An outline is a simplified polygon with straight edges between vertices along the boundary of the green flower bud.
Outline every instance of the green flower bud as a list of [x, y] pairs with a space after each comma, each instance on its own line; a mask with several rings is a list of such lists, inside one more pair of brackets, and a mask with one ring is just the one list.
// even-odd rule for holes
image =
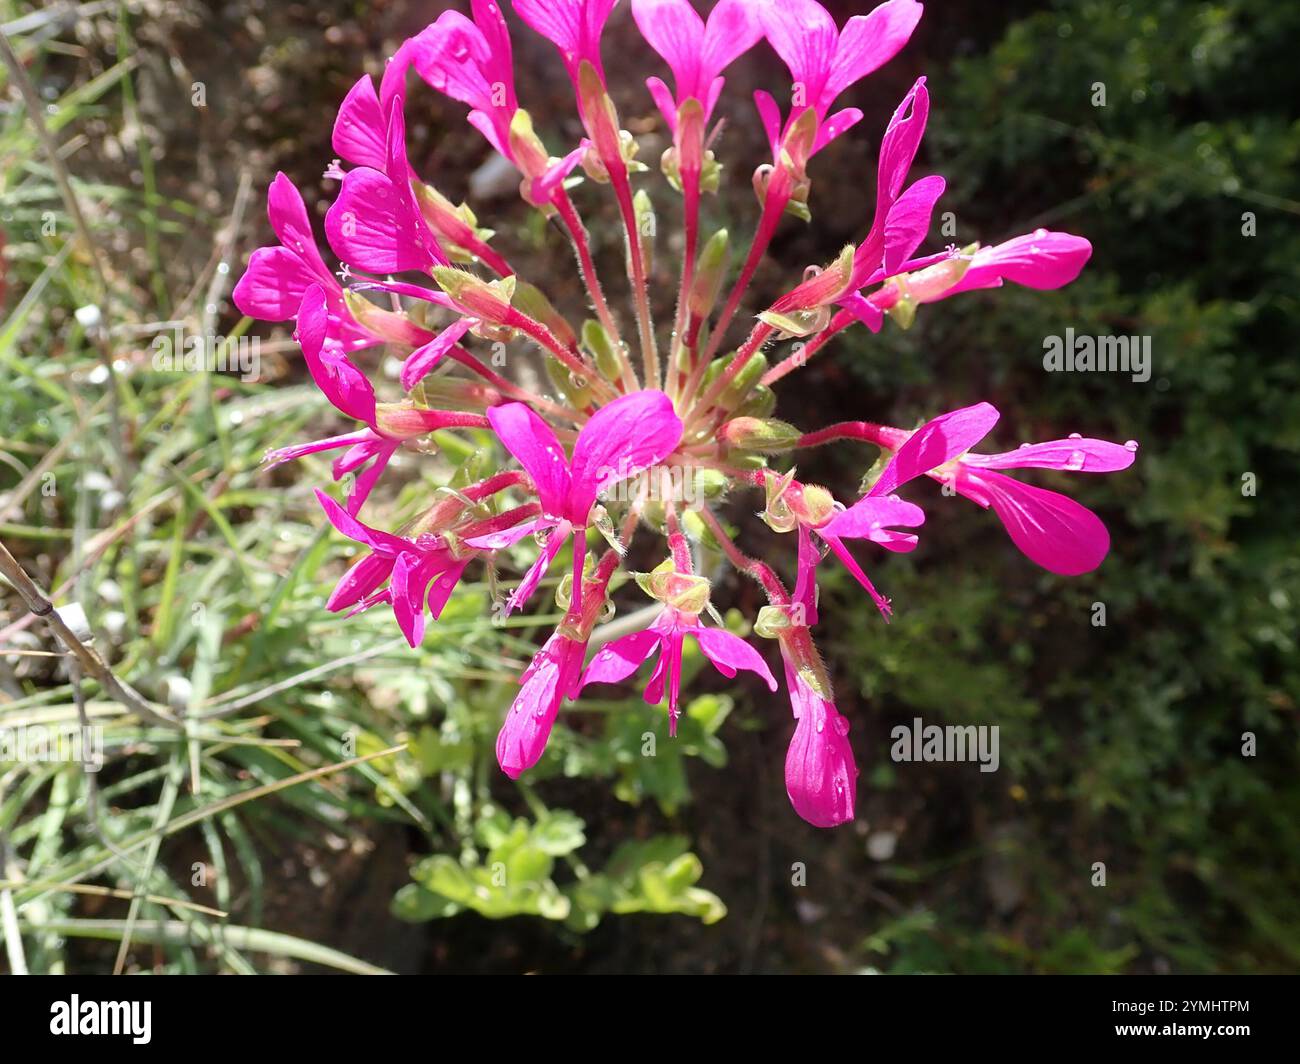
[[699, 319], [707, 318], [712, 312], [720, 293], [729, 263], [729, 235], [727, 229], [720, 229], [706, 243], [699, 256], [687, 303], [689, 313]]
[[776, 453], [793, 449], [802, 435], [796, 427], [785, 422], [774, 419], [766, 420], [750, 417], [737, 417], [722, 426], [720, 437], [729, 446], [739, 450], [767, 453]]

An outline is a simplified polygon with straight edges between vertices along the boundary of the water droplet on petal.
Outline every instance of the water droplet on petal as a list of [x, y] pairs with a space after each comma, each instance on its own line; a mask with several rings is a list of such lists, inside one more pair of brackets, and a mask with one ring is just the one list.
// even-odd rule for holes
[[1086, 458], [1085, 453], [1079, 450], [1072, 451], [1066, 463], [1066, 468], [1075, 471], [1082, 470], [1085, 464]]
[[1138, 445], [1137, 441], [1131, 439], [1125, 442], [1124, 446], [1127, 450], [1135, 452], [1138, 448]]
[[1078, 439], [1082, 438], [1080, 433], [1074, 432], [1069, 434], [1069, 439]]

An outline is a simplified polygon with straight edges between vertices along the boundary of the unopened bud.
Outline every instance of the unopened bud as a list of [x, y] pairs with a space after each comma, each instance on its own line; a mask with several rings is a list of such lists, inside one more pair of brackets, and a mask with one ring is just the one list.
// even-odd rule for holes
[[768, 359], [762, 354], [757, 352], [748, 358], [744, 365], [724, 389], [719, 398], [718, 404], [725, 409], [732, 409], [748, 398], [753, 389], [757, 386], [769, 367]]
[[589, 406], [592, 400], [591, 390], [587, 381], [576, 376], [569, 368], [553, 358], [547, 357], [545, 361], [547, 374], [553, 385], [568, 403], [576, 409], [582, 410]]
[[732, 448], [763, 453], [776, 453], [793, 449], [802, 435], [795, 426], [776, 419], [764, 420], [752, 417], [737, 417], [723, 425], [720, 434], [723, 441]]
[[511, 304], [527, 316], [544, 325], [557, 340], [566, 348], [574, 348], [577, 343], [577, 336], [565, 318], [536, 286], [522, 281], [516, 285]]
[[753, 392], [735, 411], [737, 416], [745, 416], [757, 418], [769, 418], [775, 409], [777, 401], [775, 393], [770, 387], [760, 384], [755, 388]]
[[594, 319], [589, 319], [584, 322], [581, 332], [581, 345], [592, 357], [601, 376], [611, 382], [619, 379], [622, 371], [621, 360], [613, 342], [602, 325]]
[[634, 217], [638, 235], [642, 269], [647, 276], [653, 271], [656, 228], [656, 218], [651, 199], [643, 188], [634, 193], [633, 202]]
[[728, 266], [729, 254], [729, 235], [727, 229], [721, 229], [710, 238], [700, 253], [688, 298], [688, 310], [695, 318], [704, 319], [709, 317], [719, 296]]

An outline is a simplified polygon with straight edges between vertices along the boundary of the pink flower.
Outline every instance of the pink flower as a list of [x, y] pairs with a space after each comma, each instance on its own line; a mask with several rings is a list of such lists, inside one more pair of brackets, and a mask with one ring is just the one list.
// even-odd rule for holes
[[499, 766], [514, 780], [537, 763], [544, 751], [562, 699], [577, 697], [587, 642], [573, 639], [557, 630], [537, 653], [521, 678], [519, 691], [498, 734], [496, 749]]
[[529, 202], [544, 205], [563, 194], [563, 182], [577, 165], [588, 147], [585, 141], [561, 159], [551, 160], [534, 135], [515, 136], [512, 132], [518, 107], [513, 77], [511, 39], [502, 13], [495, 0], [472, 0], [473, 22], [457, 11], [445, 11], [435, 22], [403, 45], [389, 67], [413, 65], [422, 79], [436, 90], [472, 108], [467, 119], [501, 155], [512, 161], [525, 177]]
[[[541, 506], [541, 516], [507, 531], [466, 541], [472, 546], [496, 550], [509, 545], [531, 532], [547, 536], [543, 550], [507, 603], [507, 613], [521, 606], [530, 596], [574, 528], [584, 528], [598, 493], [616, 482], [632, 476], [662, 461], [678, 446], [683, 426], [667, 396], [660, 391], [644, 390], [619, 397], [597, 411], [580, 430], [569, 461], [551, 427], [523, 403], [510, 403], [488, 409], [487, 417], [501, 441], [534, 480]], [[585, 538], [578, 536], [578, 551], [585, 549]], [[575, 558], [575, 572], [581, 573], [580, 561]]]
[[310, 285], [302, 299], [295, 334], [315, 384], [339, 411], [367, 425], [360, 431], [283, 448], [268, 453], [264, 461], [272, 466], [314, 453], [345, 448], [344, 454], [334, 461], [333, 470], [335, 481], [370, 464], [358, 477], [348, 500], [348, 513], [356, 515], [396, 450], [405, 441], [458, 422], [474, 424], [475, 415], [449, 415], [445, 412], [393, 406], [381, 411], [372, 384], [347, 356], [339, 342], [329, 336], [330, 325], [326, 295], [319, 285]]
[[513, 77], [512, 49], [508, 30], [498, 4], [492, 0], [472, 0], [473, 22], [457, 11], [444, 11], [434, 23], [404, 46], [408, 50], [396, 57], [413, 64], [421, 78], [438, 91], [471, 107], [469, 120], [499, 152], [509, 157], [510, 124], [518, 107]]
[[666, 681], [668, 691], [670, 735], [675, 735], [678, 717], [683, 643], [687, 635], [696, 639], [704, 656], [725, 676], [733, 679], [739, 669], [754, 672], [762, 678], [774, 693], [778, 685], [760, 654], [744, 640], [720, 628], [706, 628], [700, 624], [697, 616], [666, 606], [649, 628], [615, 640], [602, 647], [591, 661], [581, 679], [580, 688], [592, 683], [616, 683], [624, 680], [658, 650], [660, 657], [644, 693], [647, 704], [656, 705], [663, 699]]
[[1074, 435], [992, 455], [970, 454], [969, 448], [984, 438], [999, 418], [998, 411], [988, 403], [982, 403], [937, 417], [913, 433], [899, 448], [872, 490], [889, 490], [923, 474], [950, 484], [958, 493], [996, 512], [1017, 547], [1030, 559], [1050, 571], [1063, 575], [1078, 575], [1095, 569], [1108, 553], [1111, 537], [1096, 514], [1064, 495], [1022, 483], [996, 471], [1004, 469], [1041, 468], [1093, 473], [1110, 472], [1128, 468], [1135, 460], [1137, 444], [1131, 441], [1124, 445]]
[[796, 726], [787, 752], [785, 771], [787, 794], [797, 814], [816, 827], [832, 827], [854, 819], [858, 770], [847, 736], [851, 726], [834, 705], [829, 678], [811, 637], [810, 627], [817, 623], [816, 590], [814, 575], [816, 557], [807, 526], [799, 524], [799, 570], [789, 610], [790, 626], [778, 635], [785, 678]]
[[378, 274], [412, 271], [427, 272], [433, 267], [451, 262], [426, 224], [410, 182], [411, 171], [406, 152], [401, 97], [394, 99], [386, 136], [386, 168], [359, 167], [345, 174], [337, 199], [325, 216], [326, 235], [334, 251], [355, 267]]
[[[862, 118], [856, 107], [843, 110], [827, 119], [832, 103], [846, 88], [878, 69], [896, 55], [908, 41], [922, 13], [922, 5], [914, 0], [889, 0], [865, 15], [851, 17], [840, 31], [832, 18], [817, 0], [767, 0], [757, 6], [768, 41], [788, 67], [793, 83], [793, 104], [785, 127], [786, 131], [810, 107], [816, 113], [819, 130], [809, 157]], [[761, 92], [754, 94], [776, 157], [782, 133], [779, 106], [769, 94]]]
[[340, 533], [369, 548], [369, 552], [351, 566], [341, 579], [327, 602], [327, 609], [333, 612], [345, 610], [354, 613], [384, 602], [390, 603], [400, 628], [412, 648], [420, 644], [425, 632], [425, 607], [436, 621], [474, 554], [455, 557], [441, 538], [424, 535], [411, 540], [367, 527], [318, 489], [316, 495], [329, 520]]
[[644, 38], [669, 66], [674, 76], [674, 91], [670, 92], [661, 79], [654, 77], [647, 79], [647, 86], [671, 130], [676, 133], [678, 110], [689, 99], [697, 99], [703, 110], [703, 122], [708, 123], [723, 86], [722, 71], [763, 37], [763, 28], [752, 3], [741, 0], [718, 0], [705, 23], [687, 0], [632, 0], [633, 15]]
[[250, 257], [247, 269], [234, 288], [232, 299], [241, 313], [263, 321], [288, 321], [295, 317], [309, 287], [318, 286], [326, 297], [331, 333], [353, 350], [383, 342], [383, 338], [356, 322], [346, 305], [341, 284], [325, 263], [317, 248], [302, 195], [285, 174], [278, 173], [268, 189], [267, 216], [280, 244], [256, 249]]
[[792, 805], [801, 818], [815, 826], [827, 829], [854, 819], [858, 770], [848, 738], [849, 721], [839, 713], [833, 702], [814, 688], [786, 654], [783, 640], [783, 659], [786, 681], [796, 722], [796, 728], [787, 751], [785, 774], [787, 793]]
[[815, 570], [821, 557], [811, 535], [814, 531], [868, 593], [887, 620], [891, 613], [890, 601], [880, 594], [848, 549], [844, 540], [864, 539], [897, 553], [909, 552], [917, 546], [917, 535], [898, 531], [892, 526], [919, 527], [926, 519], [921, 508], [874, 486], [868, 494], [847, 509], [834, 501], [825, 489], [792, 481], [772, 499], [769, 478], [769, 510], [775, 501], [787, 508], [797, 524], [798, 542], [796, 599], [806, 616], [806, 623], [815, 623]]

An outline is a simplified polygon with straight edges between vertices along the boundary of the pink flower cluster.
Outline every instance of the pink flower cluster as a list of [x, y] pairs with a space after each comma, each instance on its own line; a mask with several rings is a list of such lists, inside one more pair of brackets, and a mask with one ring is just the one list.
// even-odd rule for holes
[[[494, 0], [472, 0], [472, 18], [450, 10], [399, 48], [378, 84], [363, 76], [342, 101], [332, 132], [338, 195], [325, 217], [325, 236], [343, 267], [332, 271], [319, 252], [302, 196], [282, 173], [270, 186], [267, 212], [279, 243], [255, 250], [233, 296], [242, 312], [267, 321], [293, 321], [309, 371], [323, 394], [357, 429], [272, 453], [271, 462], [334, 451], [334, 478], [351, 482], [345, 505], [318, 491], [328, 521], [363, 549], [328, 601], [329, 610], [354, 612], [386, 604], [414, 647], [473, 562], [509, 566], [516, 545], [531, 537], [541, 549], [500, 609], [523, 608], [566, 548], [571, 559], [555, 593], [565, 617], [525, 671], [496, 743], [501, 768], [515, 778], [540, 759], [560, 706], [589, 684], [621, 683], [657, 654], [644, 698], [666, 706], [675, 735], [686, 638], [726, 677], [752, 671], [774, 692], [779, 682], [754, 646], [722, 626], [696, 558], [703, 543], [759, 583], [768, 600], [753, 627], [778, 644], [795, 723], [786, 763], [786, 788], [797, 814], [818, 827], [853, 818], [858, 768], [815, 643], [818, 565], [833, 553], [888, 618], [890, 608], [849, 547], [862, 540], [896, 553], [914, 550], [925, 513], [898, 493], [922, 475], [996, 513], [1019, 550], [1049, 571], [1070, 575], [1095, 569], [1110, 548], [1107, 530], [1092, 512], [1067, 497], [1006, 475], [1017, 468], [1109, 473], [1132, 464], [1136, 447], [1073, 435], [1003, 453], [974, 453], [1000, 415], [988, 402], [945, 413], [914, 430], [856, 421], [805, 432], [774, 417], [775, 385], [851, 324], [908, 326], [922, 305], [1005, 283], [1052, 290], [1075, 279], [1092, 252], [1085, 238], [1042, 229], [988, 248], [974, 245], [918, 255], [945, 180], [933, 175], [908, 182], [931, 107], [924, 77], [902, 99], [881, 138], [874, 210], [862, 238], [759, 312], [739, 347], [727, 347], [728, 330], [783, 215], [809, 217], [812, 157], [863, 117], [836, 98], [903, 49], [923, 12], [916, 0], [891, 0], [839, 27], [815, 0], [720, 0], [703, 20], [687, 0], [630, 0], [635, 24], [672, 73], [672, 87], [655, 76], [646, 83], [673, 139], [660, 167], [681, 202], [684, 232], [674, 320], [660, 337], [651, 316], [653, 205], [633, 183], [645, 169], [607, 91], [600, 38], [617, 0], [514, 0], [515, 14], [558, 47], [586, 136], [553, 156], [516, 97], [509, 30]], [[557, 225], [571, 245], [594, 315], [578, 328], [514, 270], [468, 207], [450, 201], [412, 169], [404, 132], [410, 71], [435, 91], [469, 108], [468, 120], [519, 172], [522, 199]], [[701, 235], [701, 198], [719, 187], [713, 120], [729, 63], [764, 39], [790, 71], [788, 110], [768, 91], [755, 94], [772, 157], [753, 172], [760, 212], [754, 237], [725, 299], [728, 235]], [[435, 432], [473, 429], [492, 432], [517, 463], [475, 483], [441, 491], [397, 532], [373, 528], [361, 518], [372, 488], [398, 450], [428, 451]], [[773, 467], [777, 455], [841, 439], [869, 440], [891, 456], [862, 497], [849, 503]], [[608, 303], [572, 192], [583, 177], [612, 190], [624, 227], [631, 316], [623, 320]], [[664, 537], [663, 561], [635, 581], [660, 606], [652, 624], [588, 651], [598, 624], [611, 614], [610, 586], [639, 530]], [[792, 592], [774, 567], [741, 551], [713, 511], [725, 493], [761, 492], [764, 522], [795, 539]], [[378, 346], [401, 355], [401, 397], [381, 400], [356, 356]], [[470, 343], [527, 348], [515, 357], [548, 372], [503, 374]], [[763, 352], [788, 339], [794, 346], [774, 364]]]

